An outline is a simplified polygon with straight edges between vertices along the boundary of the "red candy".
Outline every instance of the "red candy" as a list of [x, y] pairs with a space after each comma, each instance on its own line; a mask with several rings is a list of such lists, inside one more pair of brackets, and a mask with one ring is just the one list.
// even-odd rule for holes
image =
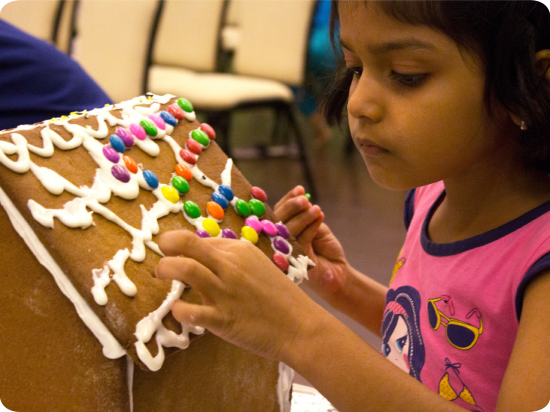
[[265, 191], [258, 187], [255, 187], [255, 186], [251, 188], [251, 194], [253, 198], [261, 201], [262, 202], [266, 202], [267, 200], [267, 196], [265, 192]]
[[171, 105], [167, 107], [167, 111], [173, 115], [176, 119], [181, 120], [184, 118], [184, 113], [182, 109], [177, 105]]
[[188, 150], [187, 149], [184, 149], [180, 150], [180, 155], [183, 160], [188, 163], [192, 165], [194, 165], [196, 164], [196, 160], [195, 155]]
[[197, 155], [200, 155], [202, 152], [202, 148], [200, 144], [196, 140], [192, 139], [188, 139], [186, 142], [187, 149], [193, 153]]
[[276, 265], [280, 270], [285, 271], [289, 268], [289, 263], [285, 257], [282, 255], [277, 253], [273, 255], [273, 260]]
[[214, 140], [216, 138], [216, 134], [214, 130], [211, 126], [206, 123], [202, 123], [200, 126], [200, 129], [207, 134], [210, 140]]

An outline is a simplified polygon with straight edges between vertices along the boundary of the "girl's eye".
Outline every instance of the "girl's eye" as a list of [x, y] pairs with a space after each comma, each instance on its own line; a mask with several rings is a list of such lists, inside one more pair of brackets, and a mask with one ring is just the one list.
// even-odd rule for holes
[[347, 69], [350, 71], [354, 74], [354, 76], [360, 77], [362, 73], [363, 69], [361, 66], [355, 66], [357, 67], [351, 67]]
[[403, 337], [396, 340], [395, 345], [399, 353], [402, 353], [404, 347], [407, 341], [407, 335], [404, 335]]
[[389, 78], [398, 82], [402, 85], [408, 87], [417, 87], [424, 83], [428, 79], [428, 74], [405, 74], [399, 73], [392, 71]]

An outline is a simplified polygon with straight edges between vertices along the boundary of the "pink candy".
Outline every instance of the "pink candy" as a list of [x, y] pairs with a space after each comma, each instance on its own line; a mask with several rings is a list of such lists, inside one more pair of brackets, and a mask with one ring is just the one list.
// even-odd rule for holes
[[140, 140], [144, 140], [146, 138], [146, 134], [145, 130], [141, 125], [137, 124], [131, 124], [130, 126], [130, 130], [135, 137]]
[[265, 233], [269, 236], [275, 236], [279, 233], [278, 232], [277, 228], [274, 223], [268, 220], [263, 220], [260, 222]]
[[149, 119], [153, 121], [158, 128], [162, 130], [165, 130], [166, 126], [166, 124], [164, 120], [160, 115], [156, 114], [151, 114], [150, 116], [149, 114]]
[[257, 217], [253, 216], [249, 216], [245, 221], [245, 225], [250, 227], [252, 228], [259, 234], [262, 232], [263, 226], [260, 222]]

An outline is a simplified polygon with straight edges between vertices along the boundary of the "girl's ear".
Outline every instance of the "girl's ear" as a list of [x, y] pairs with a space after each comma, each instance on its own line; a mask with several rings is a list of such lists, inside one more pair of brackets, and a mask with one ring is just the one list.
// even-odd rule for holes
[[[545, 78], [545, 80], [550, 87], [550, 52], [549, 48], [544, 50], [541, 50], [537, 52], [535, 56], [536, 60], [536, 68], [539, 75]], [[517, 116], [513, 114], [509, 114], [512, 120], [517, 126], [524, 127], [526, 124], [522, 124], [522, 120]]]

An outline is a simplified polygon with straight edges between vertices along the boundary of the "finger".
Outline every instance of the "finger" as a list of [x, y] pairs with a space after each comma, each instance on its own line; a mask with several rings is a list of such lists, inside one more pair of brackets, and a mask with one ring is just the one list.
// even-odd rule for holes
[[212, 271], [217, 274], [223, 266], [223, 252], [206, 239], [201, 238], [194, 233], [188, 230], [179, 230], [177, 231], [171, 231], [163, 234], [159, 240], [158, 244], [161, 251], [167, 256], [185, 256], [196, 260]]
[[214, 333], [222, 328], [223, 324], [223, 317], [219, 311], [213, 306], [201, 305], [188, 303], [181, 300], [177, 300], [172, 305], [172, 313], [175, 319], [180, 322], [189, 324], [193, 326], [197, 326], [205, 328]]
[[294, 188], [288, 192], [277, 202], [274, 208], [275, 211], [284, 203], [289, 200], [295, 197], [305, 194], [305, 190], [303, 186], [299, 185]]
[[321, 216], [303, 230], [300, 235], [297, 239], [299, 243], [308, 244], [312, 243], [313, 239], [314, 239], [317, 232], [324, 220], [324, 213], [321, 212]]
[[319, 206], [315, 205], [301, 213], [288, 220], [285, 224], [290, 232], [294, 236], [298, 238], [302, 236], [304, 230], [313, 224], [316, 220], [320, 219], [324, 215]]
[[304, 195], [300, 195], [300, 196], [292, 198], [281, 204], [275, 212], [276, 216], [285, 224], [294, 217], [299, 214], [305, 211], [312, 206], [310, 202]]
[[209, 300], [219, 292], [223, 286], [222, 281], [213, 273], [207, 268], [195, 260], [190, 258], [182, 257], [165, 257], [161, 259], [157, 265], [155, 270], [157, 278], [162, 279], [166, 279], [177, 280], [186, 284], [195, 289]]

